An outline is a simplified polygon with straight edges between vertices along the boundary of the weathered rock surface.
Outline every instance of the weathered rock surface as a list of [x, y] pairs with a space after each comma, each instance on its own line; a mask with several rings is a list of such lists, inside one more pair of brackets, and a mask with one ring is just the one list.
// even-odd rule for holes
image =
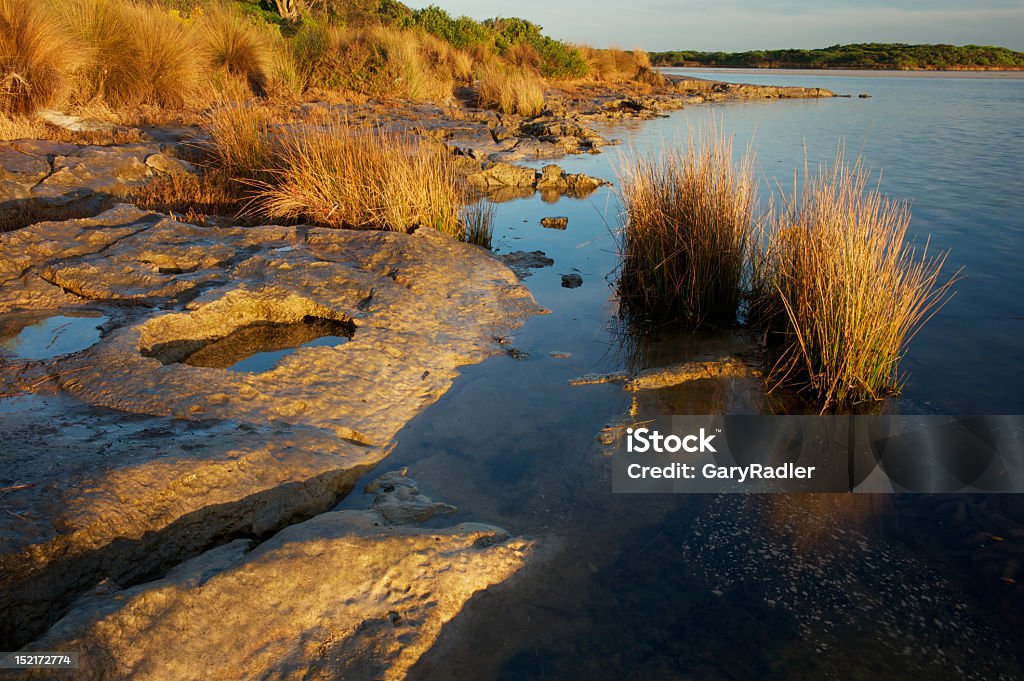
[[475, 186], [483, 188], [508, 186], [515, 187], [535, 187], [537, 182], [537, 173], [532, 169], [503, 162], [499, 162], [490, 165], [484, 169], [467, 177], [469, 182]]
[[[74, 396], [30, 396], [26, 407], [6, 406], [0, 486], [24, 486], [6, 496], [18, 514], [0, 514], [0, 638], [5, 646], [19, 645], [52, 621], [75, 594], [106, 577], [127, 585], [235, 536], [264, 534], [327, 508], [388, 452], [403, 424], [446, 392], [462, 366], [502, 351], [491, 339], [518, 326], [537, 306], [513, 272], [483, 251], [423, 228], [412, 235], [293, 227], [217, 228], [184, 224], [124, 205], [91, 219], [39, 224], [0, 236], [0, 313], [42, 309], [98, 311], [110, 318], [101, 341], [81, 352], [35, 363], [50, 381], [39, 384]], [[262, 373], [205, 368], [178, 363], [188, 354], [242, 330], [264, 325], [303, 324], [310, 320], [344, 321], [355, 326], [354, 336], [342, 345], [299, 348]], [[0, 395], [8, 391], [0, 370]]]
[[114, 197], [122, 196], [159, 174], [196, 173], [196, 168], [161, 151], [158, 144], [143, 144], [90, 146], [40, 140], [19, 140], [0, 144], [0, 210], [11, 209], [20, 203], [41, 208], [62, 208], [70, 206], [98, 210], [111, 204]]
[[607, 185], [606, 181], [583, 174], [568, 174], [557, 165], [549, 164], [539, 172], [529, 168], [504, 162], [483, 163], [480, 170], [468, 173], [467, 181], [474, 187], [487, 193], [510, 189], [530, 191], [537, 190], [544, 192], [552, 191], [559, 195], [564, 194], [580, 198], [587, 196], [599, 187]]
[[[377, 502], [371, 510], [326, 513], [286, 529], [250, 551], [250, 540], [239, 539], [177, 566], [162, 579], [123, 590], [108, 582], [86, 597], [29, 649], [80, 650], [81, 668], [61, 676], [50, 671], [35, 678], [164, 680], [217, 679], [341, 680], [400, 679], [436, 639], [443, 625], [455, 616], [474, 593], [508, 578], [525, 563], [533, 543], [511, 538], [501, 529], [479, 524], [463, 524], [441, 530], [394, 524], [394, 516], [413, 517], [430, 500], [418, 495], [386, 504], [394, 513], [383, 512]], [[392, 472], [378, 481], [381, 488], [415, 489], [415, 482]]]
[[416, 482], [406, 476], [405, 471], [393, 471], [384, 474], [365, 487], [365, 492], [376, 494], [370, 509], [378, 513], [385, 522], [398, 524], [409, 523], [421, 523], [435, 516], [451, 514], [457, 511], [455, 507], [439, 502], [434, 502], [429, 498], [419, 493]]

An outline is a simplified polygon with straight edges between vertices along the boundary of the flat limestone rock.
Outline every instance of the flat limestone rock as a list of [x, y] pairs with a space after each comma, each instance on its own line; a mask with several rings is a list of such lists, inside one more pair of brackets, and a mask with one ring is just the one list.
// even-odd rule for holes
[[122, 196], [157, 175], [195, 173], [196, 169], [191, 165], [160, 152], [159, 146], [154, 144], [135, 144], [103, 146], [70, 144], [40, 140], [21, 140], [0, 143], [0, 207], [9, 202], [13, 206], [21, 204], [47, 208], [77, 207], [82, 208], [109, 205], [115, 196]]
[[162, 579], [120, 591], [108, 583], [98, 594], [84, 599], [29, 650], [80, 650], [81, 668], [71, 672], [41, 674], [32, 678], [73, 678], [77, 680], [133, 681], [271, 678], [283, 681], [401, 679], [474, 593], [507, 579], [525, 563], [533, 543], [511, 538], [501, 529], [479, 524], [463, 524], [440, 530], [387, 524], [376, 511], [347, 511], [326, 513], [286, 529], [249, 552], [249, 540], [240, 539], [179, 565]]
[[[124, 205], [90, 219], [42, 223], [0, 236], [0, 313], [100, 314], [107, 318], [100, 341], [82, 351], [32, 363], [47, 378], [38, 389], [54, 392], [1, 401], [5, 446], [0, 454], [0, 479], [19, 488], [4, 495], [17, 515], [0, 514], [0, 647], [14, 650], [54, 621], [72, 599], [106, 577], [125, 584], [166, 569], [232, 537], [266, 533], [327, 509], [393, 448], [395, 436], [406, 423], [445, 393], [462, 367], [501, 351], [492, 338], [507, 334], [540, 309], [512, 271], [487, 253], [427, 229], [408, 234], [287, 227], [196, 227]], [[314, 347], [299, 347], [261, 371], [238, 371], [185, 364], [189, 355], [242, 331], [311, 322], [354, 329], [349, 338]], [[0, 395], [13, 390], [0, 370]]]

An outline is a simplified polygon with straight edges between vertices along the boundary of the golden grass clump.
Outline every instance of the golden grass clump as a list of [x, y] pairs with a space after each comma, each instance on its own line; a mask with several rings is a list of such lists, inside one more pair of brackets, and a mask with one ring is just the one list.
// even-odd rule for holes
[[271, 50], [266, 34], [240, 13], [227, 5], [217, 2], [202, 13], [197, 23], [203, 47], [209, 62], [214, 68], [223, 69], [230, 73], [245, 79], [253, 93], [264, 94], [266, 90]]
[[622, 162], [617, 171], [623, 208], [622, 220], [617, 236], [622, 262], [618, 288], [625, 312], [639, 319], [665, 320], [681, 318], [694, 327], [706, 321], [729, 324], [735, 321], [745, 275], [747, 257], [756, 225], [754, 213], [757, 186], [752, 153], [748, 152], [738, 164], [733, 161], [732, 142], [715, 124], [697, 137], [691, 134], [685, 150], [678, 144], [664, 148], [659, 157], [650, 158], [637, 154]]
[[190, 101], [207, 66], [192, 25], [176, 15], [153, 6], [120, 0], [56, 0], [56, 8], [65, 25], [84, 47], [85, 64], [78, 70], [77, 98], [82, 102], [99, 100], [116, 107], [129, 107], [146, 104], [180, 108]]
[[417, 37], [419, 42], [419, 49], [422, 60], [431, 71], [443, 74], [450, 78], [460, 82], [467, 83], [471, 81], [472, 75], [473, 57], [466, 51], [455, 47], [447, 42], [427, 33], [419, 33]]
[[0, 112], [21, 114], [30, 113], [53, 103], [63, 95], [68, 85], [68, 79], [77, 62], [77, 50], [72, 40], [54, 18], [44, 3], [33, 0], [0, 0]]
[[436, 40], [419, 32], [377, 25], [359, 28], [345, 28], [314, 19], [305, 22], [292, 41], [295, 59], [306, 87], [330, 90], [346, 90], [370, 96], [404, 98], [419, 101], [443, 102], [451, 97], [455, 78], [464, 76], [469, 67], [466, 59], [453, 48], [441, 47]]
[[209, 216], [219, 215], [236, 216], [244, 206], [244, 186], [223, 169], [211, 169], [199, 176], [189, 173], [184, 173], [160, 176], [151, 180], [141, 187], [133, 188], [123, 197], [138, 207], [170, 214], [177, 219], [187, 222], [203, 224]]
[[538, 116], [545, 108], [544, 81], [537, 73], [512, 67], [496, 62], [492, 62], [479, 67], [478, 99], [480, 107], [496, 109], [504, 113], [515, 113], [525, 116]]
[[459, 217], [461, 198], [451, 157], [438, 148], [423, 145], [407, 136], [370, 129], [357, 129], [333, 121], [321, 128], [288, 133], [283, 136], [278, 168], [272, 181], [261, 184], [257, 198], [249, 206], [249, 211], [262, 213], [272, 218], [301, 219], [328, 226], [349, 228], [406, 231], [421, 225], [457, 237], [462, 233]]
[[366, 64], [367, 81], [369, 86], [366, 93], [381, 96], [402, 97], [418, 101], [442, 102], [452, 97], [453, 77], [447, 64], [430, 65], [423, 57], [419, 33], [412, 31], [402, 31], [382, 26], [374, 26], [361, 32], [360, 38], [368, 43], [373, 57]]
[[521, 70], [527, 70], [539, 71], [541, 64], [541, 59], [539, 54], [535, 48], [530, 44], [526, 42], [517, 42], [508, 47], [501, 55], [511, 65]]
[[203, 126], [210, 138], [209, 146], [218, 166], [241, 178], [258, 178], [270, 171], [274, 163], [274, 152], [270, 127], [273, 116], [270, 110], [260, 105], [220, 102], [207, 113]]
[[783, 343], [770, 377], [774, 384], [811, 394], [825, 408], [884, 398], [901, 390], [898, 364], [915, 332], [947, 300], [956, 277], [940, 280], [945, 254], [929, 257], [926, 244], [920, 255], [904, 241], [910, 220], [909, 204], [883, 197], [879, 191], [868, 187], [868, 175], [859, 160], [848, 166], [840, 152], [833, 166], [820, 168], [814, 176], [805, 178], [803, 191], [773, 216], [764, 258], [769, 270], [768, 306], [782, 319]]
[[116, 106], [138, 102], [137, 85], [143, 77], [130, 17], [123, 3], [116, 0], [59, 0], [55, 6], [65, 25], [84, 47], [84, 62], [76, 73], [76, 98], [82, 102], [103, 101]]
[[642, 50], [626, 51], [615, 47], [604, 49], [599, 49], [587, 46], [579, 46], [579, 51], [588, 64], [588, 74], [591, 79], [599, 81], [616, 82], [635, 80], [642, 82], [648, 82], [653, 79], [652, 74], [656, 74], [651, 68], [651, 62], [648, 54]]
[[143, 77], [137, 85], [138, 101], [176, 108], [182, 108], [194, 95], [205, 67], [200, 47], [189, 25], [169, 13], [157, 12], [144, 6], [130, 6], [130, 12], [133, 17], [132, 30], [137, 37], [137, 45]]

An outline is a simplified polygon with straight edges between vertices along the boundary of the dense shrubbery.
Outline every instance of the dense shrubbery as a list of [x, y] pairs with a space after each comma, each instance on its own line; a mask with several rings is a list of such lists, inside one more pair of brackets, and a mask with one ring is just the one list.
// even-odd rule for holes
[[1024, 67], [1024, 53], [1012, 51], [1006, 48], [985, 46], [919, 45], [871, 43], [867, 44], [839, 45], [811, 50], [789, 49], [732, 53], [718, 52], [674, 51], [650, 53], [654, 64], [660, 66], [682, 66], [691, 65], [772, 68], [856, 68], [879, 69], [925, 69], [1008, 68]]
[[425, 9], [413, 11], [411, 15], [404, 23], [409, 26], [415, 26], [435, 35], [460, 48], [484, 47], [502, 55], [519, 45], [525, 44], [531, 46], [540, 57], [539, 70], [544, 77], [562, 79], [584, 77], [588, 72], [587, 64], [577, 48], [542, 34], [542, 27], [521, 18], [497, 18], [478, 22], [468, 17], [453, 18], [441, 8], [431, 6]]

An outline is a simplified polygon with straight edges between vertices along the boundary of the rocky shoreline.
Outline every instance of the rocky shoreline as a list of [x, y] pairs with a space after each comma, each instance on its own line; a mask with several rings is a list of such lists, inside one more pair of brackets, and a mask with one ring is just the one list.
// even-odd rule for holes
[[[445, 508], [422, 497], [406, 478], [384, 478], [371, 510], [325, 513], [390, 452], [402, 427], [448, 391], [462, 367], [498, 353], [527, 316], [543, 312], [513, 270], [484, 250], [422, 228], [410, 233], [333, 230], [307, 226], [235, 226], [229, 216], [212, 216], [198, 225], [123, 203], [133, 190], [160, 176], [201, 173], [188, 156], [197, 129], [136, 130], [139, 143], [103, 145], [27, 140], [0, 143], [0, 211], [25, 211], [27, 227], [0, 235], [0, 340], [10, 340], [43, 318], [95, 319], [99, 340], [75, 351], [31, 359], [0, 355], [0, 391], [6, 455], [0, 459], [0, 573], [0, 648], [34, 650], [71, 645], [89, 655], [93, 678], [208, 678], [214, 668], [228, 677], [326, 678], [400, 678], [474, 592], [509, 578], [527, 560], [532, 543], [483, 525], [428, 529], [414, 525]], [[411, 132], [455, 155], [468, 184], [494, 200], [531, 194], [585, 196], [606, 180], [567, 173], [552, 163], [539, 172], [515, 162], [597, 152], [610, 141], [592, 129], [593, 123], [655, 117], [690, 104], [733, 99], [833, 96], [822, 89], [750, 87], [685, 79], [656, 94], [587, 87], [551, 101], [548, 114], [535, 118], [418, 104], [304, 105], [309, 121], [335, 117]], [[329, 344], [296, 348], [262, 373], [225, 370], [238, 355], [290, 348], [328, 333], [339, 336]], [[230, 613], [231, 628], [205, 624], [195, 613]], [[74, 211], [90, 217], [38, 222], [38, 212]], [[189, 363], [200, 352], [228, 354], [215, 364]], [[299, 566], [317, 565], [315, 577], [299, 577]], [[204, 649], [204, 669], [186, 651]], [[65, 117], [63, 126], [94, 125]]]

